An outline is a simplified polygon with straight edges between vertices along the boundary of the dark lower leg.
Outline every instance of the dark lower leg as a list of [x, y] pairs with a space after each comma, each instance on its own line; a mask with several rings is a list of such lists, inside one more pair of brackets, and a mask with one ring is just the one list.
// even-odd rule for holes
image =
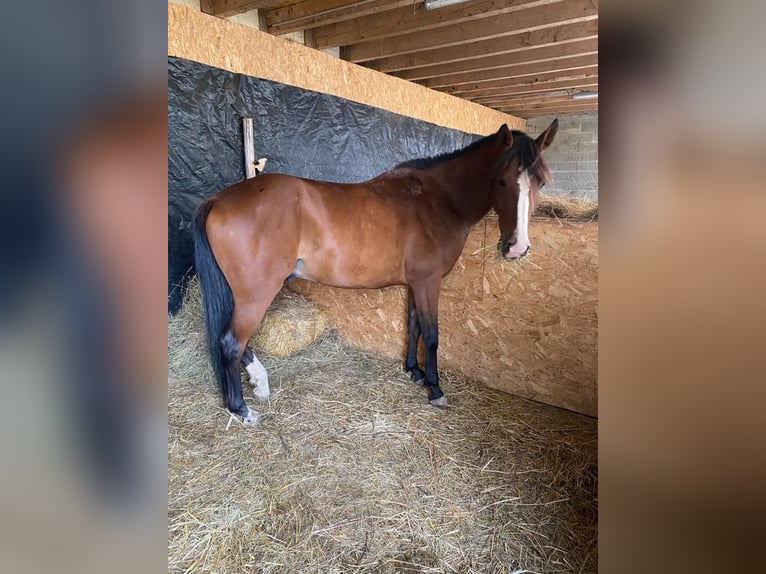
[[245, 349], [242, 356], [241, 361], [242, 364], [245, 368], [254, 361], [254, 354], [248, 345], [245, 345]]
[[247, 417], [250, 412], [244, 400], [241, 379], [240, 375], [239, 364], [243, 354], [241, 350], [241, 346], [234, 335], [231, 331], [227, 331], [221, 338], [221, 349], [226, 367], [225, 370], [226, 382], [224, 392], [224, 399], [228, 410], [243, 417]]
[[426, 323], [421, 320], [421, 324], [423, 331], [423, 338], [426, 351], [426, 363], [425, 382], [429, 390], [428, 400], [433, 401], [442, 397], [444, 394], [439, 386], [438, 377], [437, 357], [438, 341], [438, 327], [435, 321]]
[[409, 335], [407, 353], [405, 364], [405, 368], [411, 375], [412, 380], [419, 384], [423, 384], [425, 374], [418, 365], [417, 356], [418, 343], [421, 335], [421, 330], [412, 292], [408, 289], [408, 327]]

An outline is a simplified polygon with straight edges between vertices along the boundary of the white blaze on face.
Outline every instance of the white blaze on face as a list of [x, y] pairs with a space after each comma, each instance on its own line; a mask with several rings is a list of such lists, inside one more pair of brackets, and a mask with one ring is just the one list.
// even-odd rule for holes
[[527, 169], [520, 172], [517, 182], [519, 190], [517, 210], [516, 243], [511, 247], [505, 257], [510, 259], [518, 257], [525, 253], [530, 245], [528, 233], [529, 211], [530, 192], [531, 182]]

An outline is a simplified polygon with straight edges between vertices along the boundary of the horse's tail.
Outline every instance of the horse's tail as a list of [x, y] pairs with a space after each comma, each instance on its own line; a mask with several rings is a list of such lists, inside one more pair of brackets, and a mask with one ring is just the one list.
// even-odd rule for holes
[[206, 229], [206, 221], [213, 204], [209, 201], [205, 201], [198, 207], [193, 226], [193, 232], [196, 270], [198, 275], [203, 301], [204, 319], [207, 343], [212, 365], [224, 400], [229, 396], [229, 384], [226, 372], [226, 364], [221, 343], [221, 339], [229, 325], [233, 313], [234, 301], [231, 289], [216, 260], [209, 244]]

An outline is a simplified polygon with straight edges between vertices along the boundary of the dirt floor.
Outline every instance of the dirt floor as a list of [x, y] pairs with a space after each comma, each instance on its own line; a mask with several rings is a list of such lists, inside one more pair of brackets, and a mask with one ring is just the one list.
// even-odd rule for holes
[[[398, 361], [360, 352], [345, 345], [335, 331], [328, 331], [309, 347], [286, 359], [260, 355], [271, 376], [272, 398], [268, 405], [256, 405], [246, 384], [246, 399], [266, 416], [258, 429], [245, 428], [222, 408], [208, 369], [185, 369], [183, 357], [193, 357], [188, 350], [174, 357], [169, 375], [169, 571], [233, 573], [450, 572], [468, 573], [597, 572], [597, 420], [506, 394], [445, 370], [441, 385], [453, 406], [443, 411], [427, 404], [425, 389], [410, 382]], [[194, 329], [171, 345], [200, 346], [202, 334]]]

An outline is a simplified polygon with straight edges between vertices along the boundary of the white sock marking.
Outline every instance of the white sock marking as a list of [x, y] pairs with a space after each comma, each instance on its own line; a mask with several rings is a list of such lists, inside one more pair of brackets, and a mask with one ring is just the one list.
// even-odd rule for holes
[[253, 361], [247, 365], [246, 369], [249, 375], [251, 384], [255, 387], [254, 392], [255, 398], [260, 402], [265, 402], [269, 399], [270, 391], [267, 371], [260, 362], [257, 357], [253, 356]]

